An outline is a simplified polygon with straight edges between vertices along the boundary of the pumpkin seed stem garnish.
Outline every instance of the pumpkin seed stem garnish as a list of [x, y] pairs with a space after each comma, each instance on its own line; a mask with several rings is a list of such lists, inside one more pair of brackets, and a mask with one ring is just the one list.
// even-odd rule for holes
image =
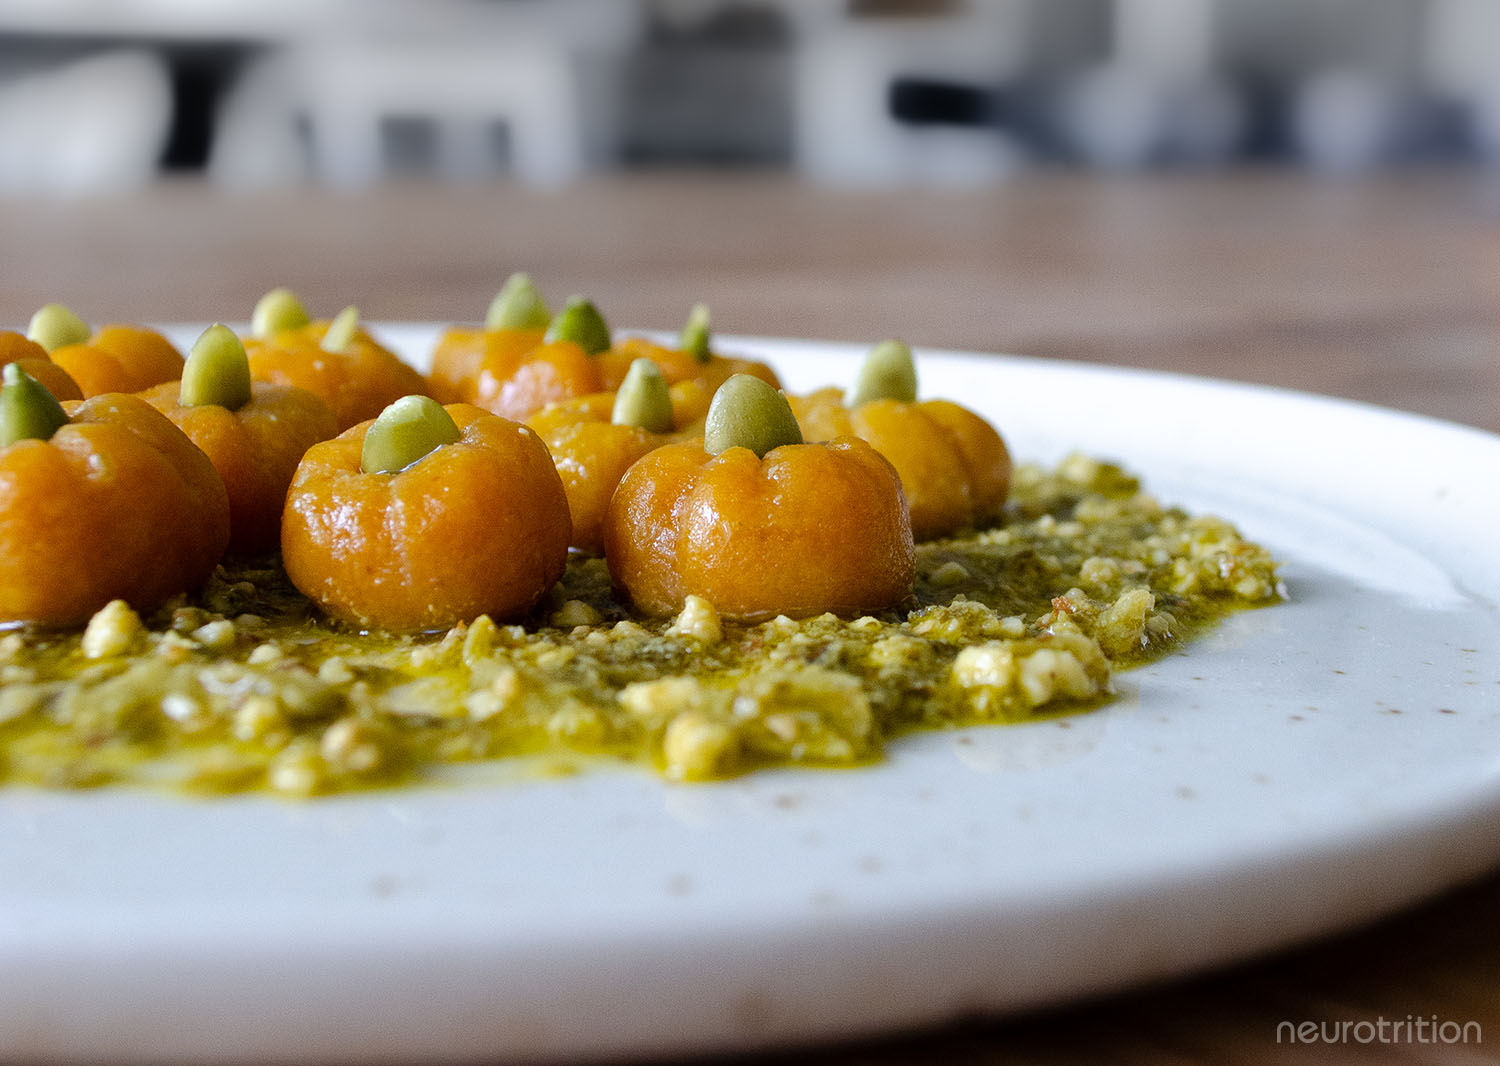
[[247, 355], [243, 345], [233, 331], [221, 324], [215, 324], [204, 331], [194, 343], [184, 364], [179, 393], [179, 403], [183, 406], [217, 405], [230, 410], [238, 410], [252, 399], [251, 378]]
[[687, 321], [680, 335], [679, 347], [690, 354], [699, 363], [707, 363], [712, 355], [710, 344], [711, 336], [709, 307], [700, 301], [691, 308]]
[[48, 303], [35, 312], [30, 321], [26, 336], [49, 352], [70, 345], [86, 342], [92, 336], [92, 329], [76, 314], [61, 303]]
[[345, 351], [357, 336], [360, 321], [358, 309], [352, 305], [343, 309], [333, 320], [323, 338], [320, 346], [325, 352], [338, 353]]
[[668, 433], [674, 428], [673, 410], [668, 387], [656, 364], [647, 358], [637, 358], [632, 363], [616, 395], [611, 418], [612, 423], [637, 427], [653, 433]]
[[874, 347], [867, 356], [860, 370], [848, 406], [853, 407], [878, 399], [890, 399], [902, 402], [915, 402], [917, 395], [917, 379], [911, 348], [901, 340], [885, 340]]
[[771, 385], [753, 375], [737, 374], [728, 378], [715, 393], [706, 418], [705, 431], [705, 451], [717, 455], [735, 446], [746, 447], [762, 458], [772, 449], [785, 445], [803, 443], [803, 436], [785, 396]]
[[0, 447], [6, 447], [20, 440], [31, 439], [46, 441], [69, 420], [59, 403], [47, 389], [13, 362], [4, 367], [0, 380], [4, 384], [0, 389]]
[[252, 335], [259, 338], [269, 338], [281, 332], [300, 328], [310, 323], [310, 317], [303, 304], [290, 288], [278, 287], [269, 291], [257, 302], [252, 315]]
[[544, 339], [546, 343], [561, 341], [570, 341], [577, 344], [588, 354], [592, 355], [608, 350], [611, 345], [611, 335], [605, 320], [592, 302], [576, 294], [568, 300], [564, 308], [551, 322]]
[[362, 446], [361, 467], [365, 473], [397, 473], [414, 464], [441, 446], [459, 441], [462, 435], [451, 416], [433, 399], [418, 395], [409, 395], [390, 403], [367, 430]]
[[510, 275], [489, 306], [485, 320], [485, 329], [492, 330], [544, 329], [549, 325], [552, 317], [540, 293], [528, 275], [522, 272], [517, 272]]

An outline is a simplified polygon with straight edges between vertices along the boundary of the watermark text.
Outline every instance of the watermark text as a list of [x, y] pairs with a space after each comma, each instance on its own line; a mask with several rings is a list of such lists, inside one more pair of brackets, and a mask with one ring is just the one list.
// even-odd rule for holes
[[1436, 1015], [1407, 1015], [1403, 1018], [1389, 1019], [1379, 1015], [1374, 1019], [1330, 1019], [1297, 1021], [1283, 1020], [1276, 1024], [1276, 1042], [1291, 1044], [1482, 1044], [1482, 1028], [1479, 1022], [1441, 1019]]

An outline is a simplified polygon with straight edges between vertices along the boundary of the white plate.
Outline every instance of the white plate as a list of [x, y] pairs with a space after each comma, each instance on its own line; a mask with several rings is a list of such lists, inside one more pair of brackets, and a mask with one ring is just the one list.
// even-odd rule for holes
[[[1055, 459], [1072, 446], [1124, 460], [1163, 498], [1229, 516], [1284, 559], [1290, 603], [1237, 616], [1178, 656], [1119, 677], [1120, 698], [1100, 712], [1063, 720], [915, 737], [895, 743], [885, 764], [850, 772], [775, 771], [713, 785], [673, 786], [634, 771], [290, 802], [258, 797], [197, 801], [119, 791], [79, 794], [0, 791], [0, 1056], [23, 1061], [470, 1060], [503, 1057], [568, 1058], [740, 1048], [893, 1029], [979, 1012], [1015, 1010], [1188, 972], [1371, 918], [1482, 871], [1500, 860], [1500, 506], [1500, 438], [1408, 415], [1266, 389], [1064, 363], [923, 353], [924, 392], [959, 397], [999, 420], [1019, 457]], [[849, 378], [856, 350], [829, 344], [723, 339], [722, 348], [769, 355], [794, 389]], [[432, 327], [408, 325], [386, 335], [411, 353], [426, 352]]]

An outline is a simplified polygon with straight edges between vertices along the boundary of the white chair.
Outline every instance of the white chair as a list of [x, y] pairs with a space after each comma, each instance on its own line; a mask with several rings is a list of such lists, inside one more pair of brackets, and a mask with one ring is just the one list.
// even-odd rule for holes
[[[584, 170], [588, 157], [581, 69], [588, 56], [620, 48], [633, 37], [638, 16], [634, 5], [607, 0], [565, 0], [545, 5], [510, 2], [481, 4], [433, 1], [373, 4], [345, 32], [313, 34], [274, 53], [248, 74], [221, 110], [220, 146], [215, 149], [210, 171], [228, 184], [280, 184], [297, 177], [298, 120], [305, 122], [310, 154], [307, 165], [313, 178], [341, 188], [368, 186], [391, 175], [392, 161], [384, 146], [384, 131], [390, 120], [419, 120], [434, 130], [436, 175], [467, 181], [492, 175], [499, 166], [491, 144], [496, 126], [506, 130], [511, 174], [524, 183], [548, 187], [572, 180]], [[271, 156], [256, 154], [269, 144]]]
[[407, 45], [388, 43], [312, 45], [302, 55], [302, 74], [308, 86], [307, 109], [314, 171], [322, 179], [340, 188], [372, 185], [388, 172], [382, 141], [383, 124], [391, 118], [419, 118], [430, 122], [436, 134], [436, 173], [448, 179], [473, 180], [488, 172], [486, 136], [493, 125], [503, 125], [508, 132], [512, 169], [521, 182], [543, 186], [562, 184], [578, 176], [584, 164], [577, 92], [567, 54], [561, 47], [465, 43]]
[[172, 96], [169, 76], [161, 57], [144, 50], [131, 50], [100, 54], [23, 77], [0, 88], [0, 192], [17, 195], [40, 194], [68, 197], [118, 193], [148, 183], [156, 174], [171, 122]]
[[1021, 65], [1028, 0], [969, 0], [951, 14], [893, 18], [850, 18], [840, 14], [845, 5], [785, 5], [798, 26], [794, 107], [794, 151], [797, 168], [817, 181], [842, 186], [971, 185], [989, 183], [1014, 171], [1023, 157], [1018, 145], [995, 126], [957, 127], [909, 125], [894, 117], [889, 106], [891, 85], [906, 77], [991, 88], [1015, 74]]
[[1491, 163], [1500, 163], [1500, 4], [1492, 0], [1432, 0], [1428, 13], [1428, 23], [1424, 41], [1423, 71], [1429, 85], [1446, 98], [1457, 101], [1467, 108], [1473, 137], [1480, 152]]
[[1242, 96], [1215, 68], [1218, 57], [1219, 18], [1225, 0], [1112, 0], [1111, 9], [1113, 48], [1108, 60], [1069, 79], [1058, 93], [1055, 118], [1062, 140], [1081, 160], [1106, 171], [1134, 171], [1161, 161], [1201, 164], [1221, 162], [1235, 151], [1247, 128], [1247, 113]]

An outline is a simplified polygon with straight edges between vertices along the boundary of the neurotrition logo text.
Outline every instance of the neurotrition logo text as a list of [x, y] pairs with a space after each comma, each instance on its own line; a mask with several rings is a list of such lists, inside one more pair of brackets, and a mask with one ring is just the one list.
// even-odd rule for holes
[[1479, 1022], [1441, 1019], [1436, 1015], [1424, 1016], [1407, 1015], [1403, 1018], [1391, 1019], [1380, 1016], [1374, 1019], [1331, 1019], [1295, 1021], [1287, 1020], [1279, 1021], [1276, 1026], [1276, 1043], [1281, 1044], [1329, 1044], [1482, 1045], [1482, 1029]]

